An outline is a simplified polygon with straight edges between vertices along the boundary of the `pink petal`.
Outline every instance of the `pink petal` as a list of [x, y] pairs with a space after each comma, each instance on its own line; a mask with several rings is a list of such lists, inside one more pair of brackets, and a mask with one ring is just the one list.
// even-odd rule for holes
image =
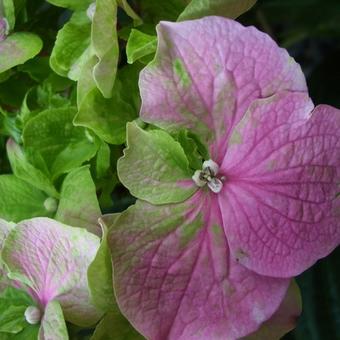
[[239, 265], [230, 257], [227, 241], [223, 231], [216, 195], [202, 192], [184, 203], [161, 206], [155, 206], [139, 201], [122, 215], [111, 229], [109, 240], [113, 256], [115, 288], [118, 301], [121, 310], [136, 329], [146, 337], [153, 340], [174, 339], [178, 340], [201, 339], [234, 339], [248, 334], [257, 329], [262, 322], [270, 318], [282, 301], [290, 280], [270, 278], [258, 275]]
[[222, 171], [227, 179], [219, 198], [225, 229], [233, 257], [246, 267], [260, 274], [278, 277], [291, 277], [299, 274], [321, 258], [329, 254], [340, 242], [339, 214], [340, 201], [335, 199], [338, 192], [340, 179], [340, 110], [325, 105], [319, 106], [310, 114], [313, 106], [307, 95], [300, 93], [281, 93], [270, 98], [254, 102], [246, 115], [236, 128], [231, 137], [226, 156], [222, 165]]
[[85, 326], [95, 323], [100, 316], [95, 308], [90, 302], [87, 281], [87, 268], [94, 258], [99, 245], [99, 238], [83, 229], [67, 226], [48, 218], [34, 218], [22, 222], [10, 233], [6, 240], [2, 255], [4, 261], [9, 269], [11, 277], [23, 282], [30, 287], [30, 291], [44, 309], [51, 300], [57, 300], [62, 307], [65, 319], [74, 323]]
[[179, 23], [161, 22], [157, 29], [158, 33], [158, 50], [155, 60], [141, 72], [140, 83], [142, 102], [141, 116], [143, 120], [167, 129], [174, 130], [185, 127], [198, 134], [202, 141], [210, 145], [211, 158], [219, 162], [225, 153], [226, 139], [235, 124], [241, 119], [251, 102], [258, 98], [267, 97], [281, 90], [307, 91], [305, 79], [300, 67], [288, 54], [286, 50], [279, 48], [269, 36], [252, 27], [245, 27], [235, 21], [217, 17], [206, 17], [202, 19]]

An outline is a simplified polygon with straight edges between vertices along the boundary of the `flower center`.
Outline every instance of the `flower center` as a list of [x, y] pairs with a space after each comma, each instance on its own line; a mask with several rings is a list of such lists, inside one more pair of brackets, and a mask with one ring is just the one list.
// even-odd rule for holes
[[223, 186], [223, 177], [219, 178], [218, 176], [219, 168], [218, 164], [211, 160], [206, 160], [208, 161], [204, 161], [202, 166], [202, 170], [196, 170], [193, 176], [192, 177], [193, 180], [197, 186], [202, 187], [206, 185], [208, 185], [209, 189], [215, 193], [219, 193], [222, 190]]

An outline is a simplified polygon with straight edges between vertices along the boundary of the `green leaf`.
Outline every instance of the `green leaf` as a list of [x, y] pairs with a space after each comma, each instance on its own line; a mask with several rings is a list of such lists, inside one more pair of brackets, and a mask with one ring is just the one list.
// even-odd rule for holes
[[98, 59], [97, 63], [93, 69], [93, 74], [96, 85], [105, 98], [110, 98], [111, 96], [116, 74], [119, 55], [119, 48], [116, 28], [117, 24], [117, 5], [116, 0], [96, 0], [96, 10], [94, 14], [92, 25], [92, 33], [91, 38], [93, 50]]
[[23, 180], [27, 182], [38, 189], [45, 192], [48, 195], [52, 197], [58, 198], [59, 194], [56, 190], [49, 178], [40, 170], [34, 167], [27, 159], [25, 154], [18, 144], [13, 140], [9, 139], [7, 143], [7, 153], [11, 166], [14, 175]]
[[67, 107], [72, 105], [72, 101], [68, 98], [64, 97], [59, 94], [54, 92], [52, 86], [52, 84], [48, 82], [44, 82], [43, 84], [38, 86], [36, 89], [36, 97], [37, 111], [38, 111], [55, 108]]
[[[121, 144], [125, 141], [126, 131], [126, 123], [133, 120], [137, 117], [139, 106], [139, 98], [137, 82], [140, 65], [130, 65], [121, 69], [118, 74], [114, 87], [113, 94], [110, 99], [105, 99], [95, 87], [83, 98], [79, 107], [79, 111], [74, 121], [75, 125], [87, 127], [92, 130], [104, 141], [110, 144]], [[84, 86], [87, 87], [86, 83]]]
[[40, 113], [36, 116], [28, 121], [23, 131], [23, 138], [25, 147], [39, 152], [45, 161], [51, 173], [52, 178], [55, 179], [61, 174], [81, 165], [84, 162], [92, 158], [96, 153], [98, 146], [95, 142], [93, 137], [86, 133], [84, 128], [74, 126], [72, 122], [76, 112], [75, 108], [69, 107], [67, 108], [50, 109]]
[[4, 72], [17, 65], [22, 64], [28, 60], [32, 58], [39, 53], [42, 47], [42, 41], [36, 34], [28, 33], [21, 32], [19, 33], [15, 33], [9, 36], [3, 41], [0, 42], [0, 73]]
[[115, 312], [107, 313], [97, 326], [91, 340], [141, 340], [145, 338], [137, 332], [131, 325], [123, 316], [122, 314]]
[[178, 21], [190, 20], [200, 18], [206, 16], [216, 15], [223, 16], [234, 19], [249, 10], [256, 2], [256, 0], [191, 0], [191, 1], [178, 18]]
[[69, 339], [66, 325], [63, 314], [62, 309], [58, 301], [54, 300], [49, 302], [45, 309], [39, 333], [39, 339], [50, 339], [67, 340]]
[[96, 159], [96, 178], [101, 178], [105, 176], [110, 167], [110, 150], [109, 146], [105, 142], [101, 142], [100, 147], [99, 147]]
[[10, 333], [0, 333], [0, 339], [3, 340], [37, 340], [40, 327], [40, 324], [33, 325], [27, 324], [27, 325], [23, 330], [18, 333], [14, 334]]
[[[61, 174], [66, 173], [88, 161], [93, 158], [96, 154], [98, 149], [98, 145], [93, 141], [93, 142], [85, 138], [84, 140], [77, 142], [69, 144], [66, 148], [59, 153], [54, 162], [51, 169], [52, 178], [54, 179], [58, 178]], [[89, 138], [93, 138], [91, 135]]]
[[80, 126], [84, 126], [92, 130], [102, 139], [106, 142], [112, 144], [122, 144], [125, 139], [125, 127], [127, 122], [131, 121], [136, 117], [136, 113], [129, 103], [122, 100], [119, 91], [114, 91], [111, 99], [105, 99], [97, 89], [93, 89], [87, 96], [80, 107], [79, 111], [74, 121], [75, 125]]
[[75, 10], [87, 9], [89, 5], [94, 1], [92, 0], [46, 0], [50, 3], [56, 6], [68, 8]]
[[132, 64], [137, 60], [151, 54], [154, 54], [157, 48], [157, 37], [152, 35], [146, 34], [135, 29], [132, 29], [127, 43], [126, 50], [128, 61], [128, 63]]
[[[118, 308], [116, 304], [113, 290], [112, 269], [111, 255], [107, 239], [108, 228], [102, 219], [100, 221], [102, 232], [102, 237], [101, 244], [94, 260], [89, 267], [88, 272], [88, 281], [91, 299], [92, 303], [100, 310], [103, 312], [112, 311], [118, 312]], [[119, 213], [110, 215], [113, 221], [119, 217]]]
[[23, 330], [28, 324], [25, 318], [24, 314], [27, 307], [35, 304], [31, 297], [24, 291], [17, 289], [13, 287], [7, 287], [4, 291], [0, 293], [0, 332], [17, 333]]
[[101, 214], [96, 194], [96, 189], [94, 184], [88, 167], [85, 166], [80, 168], [72, 170], [66, 177], [62, 185], [59, 204], [55, 219], [63, 223], [77, 227], [81, 227], [86, 229], [89, 231], [98, 235], [100, 232], [97, 221]]
[[134, 123], [127, 124], [127, 147], [124, 151], [124, 155], [118, 162], [118, 175], [121, 181], [130, 191], [133, 196], [147, 201], [153, 204], [160, 204], [180, 202], [188, 198], [196, 191], [197, 187], [193, 185], [191, 178], [192, 174], [190, 170], [188, 161], [181, 145], [165, 132], [161, 130], [144, 131]]
[[10, 221], [17, 222], [26, 219], [38, 216], [50, 216], [54, 213], [44, 206], [48, 196], [28, 183], [20, 179], [13, 175], [0, 175], [0, 218]]
[[51, 67], [57, 74], [74, 80], [78, 80], [82, 69], [87, 59], [89, 51], [88, 51], [91, 41], [90, 37], [91, 31], [91, 22], [87, 16], [85, 11], [77, 11], [72, 16], [69, 22], [64, 25], [62, 29], [58, 32], [56, 41], [50, 57], [50, 63]]

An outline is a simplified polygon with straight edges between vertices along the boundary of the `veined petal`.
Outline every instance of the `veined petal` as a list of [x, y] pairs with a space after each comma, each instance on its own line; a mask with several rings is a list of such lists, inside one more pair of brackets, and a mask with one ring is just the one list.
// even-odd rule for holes
[[94, 258], [99, 245], [99, 238], [83, 229], [68, 226], [47, 218], [33, 218], [19, 223], [6, 238], [2, 254], [2, 258], [9, 270], [9, 276], [29, 286], [30, 291], [40, 304], [42, 308], [46, 307], [50, 301], [57, 300], [62, 307], [65, 319], [79, 325], [84, 326], [93, 324], [99, 319], [100, 314], [90, 302], [87, 279], [87, 268]]
[[264, 277], [250, 271], [240, 265], [230, 257], [227, 241], [223, 231], [221, 218], [215, 194], [206, 191], [196, 193], [193, 197], [184, 203], [159, 206], [155, 206], [139, 201], [120, 216], [110, 230], [109, 241], [113, 258], [115, 290], [120, 309], [136, 329], [146, 337], [153, 340], [170, 339], [196, 339], [235, 339], [255, 331], [261, 323], [270, 318], [282, 301], [290, 280]]
[[340, 242], [340, 200], [335, 198], [339, 190], [340, 174], [340, 110], [324, 105], [318, 106], [311, 114], [312, 103], [305, 94], [281, 93], [270, 98], [255, 102], [233, 133], [221, 170], [227, 179], [219, 198], [225, 229], [233, 257], [246, 267], [261, 274], [278, 277], [290, 277], [298, 275], [319, 259], [329, 254]]
[[158, 27], [158, 47], [155, 60], [141, 72], [140, 83], [142, 102], [141, 117], [145, 121], [173, 131], [184, 127], [189, 129], [200, 136], [204, 142], [210, 146], [211, 158], [220, 163], [225, 152], [227, 137], [235, 124], [241, 119], [251, 102], [258, 98], [265, 98], [281, 90], [300, 91], [307, 91], [305, 79], [300, 67], [288, 54], [286, 50], [279, 48], [269, 36], [252, 27], [245, 27], [235, 21], [217, 17], [207, 17], [202, 19], [179, 23], [161, 22]]

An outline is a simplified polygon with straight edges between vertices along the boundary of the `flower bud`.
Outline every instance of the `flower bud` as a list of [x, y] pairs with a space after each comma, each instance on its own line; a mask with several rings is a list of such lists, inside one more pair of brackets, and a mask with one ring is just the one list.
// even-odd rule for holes
[[44, 206], [47, 211], [51, 213], [55, 212], [57, 210], [58, 204], [58, 203], [56, 199], [51, 197], [48, 197], [44, 202]]
[[29, 306], [25, 311], [24, 315], [27, 322], [30, 324], [34, 325], [39, 323], [42, 317], [41, 312], [39, 308], [35, 306]]

